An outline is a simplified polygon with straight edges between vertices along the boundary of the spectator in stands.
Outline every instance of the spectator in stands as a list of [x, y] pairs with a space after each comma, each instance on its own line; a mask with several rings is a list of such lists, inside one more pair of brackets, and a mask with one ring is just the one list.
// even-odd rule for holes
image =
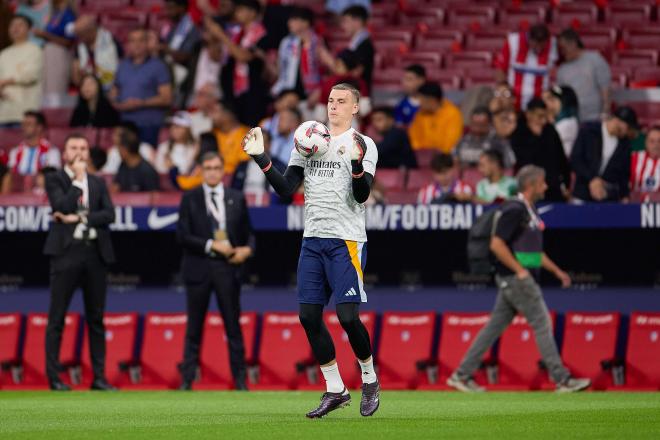
[[88, 173], [97, 175], [100, 174], [107, 161], [107, 153], [105, 149], [96, 145], [95, 147], [90, 148], [90, 161], [88, 165]]
[[603, 122], [595, 121], [584, 123], [580, 128], [571, 156], [571, 163], [576, 175], [574, 195], [578, 201], [618, 201], [628, 197], [631, 164], [630, 151], [630, 141], [627, 135], [631, 128], [638, 128], [637, 115], [631, 107], [622, 106], [617, 108], [609, 118]]
[[390, 107], [381, 106], [374, 109], [371, 114], [371, 124], [378, 134], [382, 137], [381, 141], [377, 143], [378, 155], [378, 164], [379, 168], [417, 168], [417, 162], [408, 138], [407, 132], [403, 129], [396, 126], [395, 121], [395, 111]]
[[492, 97], [489, 102], [488, 107], [491, 114], [494, 114], [501, 110], [515, 110], [516, 99], [513, 90], [507, 82], [498, 82], [494, 88]]
[[6, 164], [0, 161], [0, 195], [6, 194], [10, 193], [11, 189], [11, 176], [9, 172], [8, 168]]
[[232, 174], [240, 162], [249, 160], [249, 156], [243, 151], [242, 140], [249, 130], [248, 126], [242, 124], [238, 121], [237, 114], [232, 104], [228, 101], [224, 100], [220, 100], [215, 107], [211, 115], [213, 121], [213, 125], [219, 152], [223, 158], [225, 173]]
[[197, 50], [198, 52], [201, 39], [201, 33], [188, 12], [188, 0], [166, 0], [164, 10], [165, 15], [171, 22], [170, 28], [165, 28], [167, 34], [163, 35], [165, 43], [161, 45], [161, 52], [175, 63], [182, 66], [186, 66]]
[[288, 164], [289, 162], [294, 143], [294, 133], [297, 128], [302, 122], [302, 117], [300, 111], [295, 108], [286, 108], [279, 112], [278, 111], [277, 125], [275, 133], [271, 140], [270, 156], [278, 159], [281, 163]]
[[15, 15], [10, 22], [9, 33], [12, 45], [0, 52], [0, 126], [11, 126], [19, 124], [24, 113], [31, 109], [41, 108], [41, 89], [43, 69], [43, 57], [41, 49], [35, 44], [28, 40], [31, 21], [23, 16]]
[[548, 117], [550, 122], [553, 123], [560, 137], [566, 156], [569, 158], [579, 129], [578, 114], [578, 100], [574, 90], [568, 86], [559, 86], [555, 85], [543, 93], [543, 99], [548, 109]]
[[480, 155], [478, 167], [479, 171], [484, 178], [477, 183], [475, 202], [487, 204], [495, 202], [500, 202], [509, 198], [515, 195], [517, 191], [517, 184], [515, 179], [509, 176], [504, 175], [504, 167], [503, 156], [499, 151], [493, 150], [487, 150]]
[[160, 179], [158, 174], [151, 164], [142, 158], [140, 154], [140, 140], [134, 131], [128, 130], [122, 130], [120, 135], [119, 146], [119, 151], [122, 162], [115, 176], [112, 188], [113, 192], [139, 192], [158, 191], [160, 188]]
[[99, 79], [105, 92], [109, 92], [113, 84], [122, 54], [121, 48], [110, 31], [97, 24], [95, 16], [85, 15], [77, 19], [74, 26], [74, 32], [78, 40], [72, 67], [72, 82], [79, 87], [85, 74], [92, 74]]
[[543, 91], [548, 88], [550, 72], [557, 61], [557, 48], [556, 41], [545, 24], [534, 24], [529, 30], [510, 33], [507, 37], [500, 55], [495, 62], [498, 70], [497, 78], [498, 82], [507, 82], [513, 88], [517, 109], [526, 109], [528, 102], [534, 97], [540, 97]]
[[[367, 27], [367, 23], [369, 16], [368, 10], [361, 6], [350, 6], [342, 12], [341, 22], [341, 26], [344, 32], [350, 39], [347, 50], [354, 53], [359, 67], [358, 75], [363, 79], [370, 93], [371, 89], [375, 50]], [[331, 71], [337, 74], [337, 65], [334, 58], [327, 49], [321, 47], [321, 59], [325, 66]]]
[[401, 83], [402, 89], [405, 95], [396, 106], [394, 110], [395, 120], [397, 124], [407, 127], [412, 121], [419, 107], [419, 97], [418, 90], [422, 85], [426, 83], [426, 70], [422, 65], [416, 64], [406, 66], [401, 79]]
[[513, 152], [513, 148], [511, 148], [511, 136], [516, 129], [518, 122], [516, 112], [513, 110], [501, 110], [493, 114], [493, 127], [495, 131], [495, 142], [501, 147], [497, 149], [501, 153], [504, 160], [504, 168], [512, 168], [516, 163], [516, 156]]
[[36, 175], [41, 168], [48, 167], [60, 168], [61, 164], [60, 151], [47, 140], [44, 136], [44, 132], [46, 128], [46, 121], [44, 116], [41, 112], [33, 111], [27, 111], [24, 115], [22, 125], [22, 129], [24, 140], [10, 151], [7, 165], [11, 172], [18, 175]]
[[211, 117], [211, 113], [216, 105], [218, 100], [220, 97], [220, 91], [217, 85], [207, 83], [198, 89], [194, 96], [192, 106], [195, 111], [191, 112], [191, 120], [192, 124], [191, 129], [194, 137], [198, 139], [201, 134], [212, 130], [213, 123]]
[[370, 11], [371, 7], [371, 0], [326, 0], [326, 10], [335, 14], [339, 14], [343, 11], [349, 7], [355, 6], [359, 6], [364, 8], [365, 10]]
[[71, 118], [70, 123], [70, 127], [115, 127], [119, 122], [119, 114], [106, 97], [99, 79], [92, 74], [85, 74], [81, 80], [78, 101]]
[[643, 193], [660, 192], [660, 126], [656, 125], [650, 128], [647, 133], [645, 142], [646, 146], [645, 150], [634, 152], [631, 158], [631, 167], [630, 186], [632, 191]]
[[511, 143], [516, 159], [516, 170], [526, 165], [532, 164], [545, 169], [547, 188], [544, 200], [556, 202], [566, 201], [568, 197], [568, 188], [570, 184], [570, 175], [571, 171], [569, 163], [564, 152], [560, 137], [552, 124], [548, 123], [548, 113], [546, 105], [541, 98], [536, 97], [530, 100], [527, 107], [511, 137]]
[[[274, 191], [268, 182], [261, 168], [257, 165], [255, 161], [251, 160], [242, 162], [238, 165], [232, 177], [231, 187], [244, 192], [254, 194], [262, 194], [267, 192], [271, 193], [270, 199], [275, 200], [280, 200], [280, 198]], [[282, 173], [286, 170], [288, 162], [282, 162], [272, 155], [272, 163], [275, 168]], [[264, 148], [266, 153], [270, 155], [271, 147], [271, 139], [268, 131], [262, 131], [264, 138]], [[283, 201], [290, 204], [291, 198], [288, 198]]]
[[463, 132], [463, 120], [459, 109], [451, 102], [443, 97], [443, 91], [439, 84], [432, 82], [427, 82], [419, 88], [420, 102], [420, 107], [408, 129], [410, 141], [414, 150], [429, 148], [439, 150], [444, 153], [451, 153]]
[[486, 107], [477, 107], [473, 111], [467, 133], [462, 137], [457, 146], [455, 152], [455, 156], [462, 168], [471, 167], [476, 167], [482, 152], [490, 149], [499, 147], [496, 143], [496, 136], [491, 123], [491, 115]]
[[67, 93], [71, 77], [72, 54], [70, 50], [74, 44], [74, 24], [76, 17], [72, 0], [52, 0], [50, 18], [45, 29], [34, 29], [34, 35], [45, 40], [44, 51], [44, 73], [43, 88], [44, 100], [49, 106], [56, 107], [62, 106], [65, 97]]
[[359, 90], [361, 97], [368, 97], [369, 92], [366, 84], [360, 75], [361, 67], [358, 63], [359, 61], [355, 52], [348, 50], [342, 50], [335, 60], [335, 65], [334, 74], [327, 77], [323, 82], [321, 88], [320, 105], [327, 113], [327, 103], [332, 87], [340, 83], [347, 83], [351, 84]]
[[431, 169], [433, 173], [433, 182], [419, 190], [417, 204], [424, 204], [471, 201], [473, 195], [472, 187], [458, 179], [458, 171], [453, 158], [450, 154], [438, 153], [431, 159]]
[[[113, 130], [112, 137], [113, 145], [108, 149], [107, 160], [102, 169], [102, 174], [116, 174], [120, 166], [122, 161], [119, 149], [120, 138], [123, 131], [128, 131], [133, 133], [139, 137], [139, 131], [137, 127], [133, 122], [123, 121]], [[155, 159], [155, 151], [153, 146], [144, 142], [140, 142], [139, 151], [143, 159], [150, 163], [153, 163]]]
[[46, 43], [42, 38], [37, 37], [33, 32], [36, 29], [44, 30], [48, 24], [51, 12], [51, 0], [18, 0], [15, 12], [16, 15], [21, 15], [29, 18], [32, 23], [32, 28], [30, 34], [30, 41], [41, 47]]
[[180, 86], [179, 94], [178, 107], [184, 108], [190, 106], [197, 107], [196, 98], [203, 89], [205, 94], [212, 90], [215, 94], [213, 100], [209, 100], [212, 104], [220, 98], [220, 75], [224, 52], [221, 42], [216, 38], [212, 36], [208, 30], [202, 31], [202, 44], [198, 51], [195, 52], [188, 64], [188, 71], [185, 79]]
[[299, 95], [308, 99], [310, 106], [314, 105], [319, 101], [318, 90], [321, 84], [321, 61], [319, 57], [319, 49], [324, 43], [314, 31], [314, 14], [310, 9], [302, 7], [293, 7], [287, 22], [289, 33], [280, 43], [278, 52], [277, 71], [277, 80], [271, 89], [271, 95], [276, 96], [284, 90], [295, 90]]
[[114, 105], [121, 113], [122, 120], [132, 122], [138, 127], [141, 140], [152, 145], [157, 145], [159, 131], [163, 124], [166, 110], [172, 105], [172, 89], [169, 71], [164, 62], [157, 58], [149, 56], [147, 49], [147, 38], [145, 29], [135, 29], [128, 34], [127, 57], [120, 63], [110, 97]]
[[589, 121], [600, 121], [604, 115], [609, 114], [610, 104], [611, 71], [607, 62], [598, 51], [585, 50], [578, 34], [574, 29], [570, 28], [560, 33], [558, 40], [559, 50], [564, 60], [557, 71], [557, 82], [562, 85], [569, 85], [577, 94], [579, 106], [579, 119], [584, 122]]
[[264, 55], [266, 30], [259, 20], [261, 5], [257, 0], [235, 0], [234, 19], [237, 25], [230, 28], [228, 33], [210, 17], [206, 17], [205, 26], [214, 37], [220, 40], [228, 52], [227, 61], [222, 67], [221, 78], [221, 86], [225, 98], [235, 106], [239, 120], [243, 123], [254, 127], [265, 115], [268, 102], [268, 87], [264, 78]]
[[159, 173], [164, 174], [169, 173], [171, 168], [177, 168], [177, 174], [188, 174], [193, 168], [195, 164], [195, 159], [198, 153], [199, 146], [194, 139], [191, 130], [192, 123], [190, 113], [183, 111], [179, 111], [174, 114], [170, 120], [169, 134], [169, 138], [158, 146], [155, 161], [155, 168]]
[[301, 103], [300, 95], [293, 89], [285, 89], [278, 94], [274, 102], [274, 112], [271, 116], [264, 119], [259, 124], [263, 131], [268, 131], [272, 137], [276, 137], [277, 133], [279, 114], [281, 112], [288, 109], [300, 109], [304, 107]]

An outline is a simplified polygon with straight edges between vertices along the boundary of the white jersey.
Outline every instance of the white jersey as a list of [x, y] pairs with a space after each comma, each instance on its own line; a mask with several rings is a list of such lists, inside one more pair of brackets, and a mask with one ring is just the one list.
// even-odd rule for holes
[[[352, 172], [350, 155], [353, 144], [354, 129], [350, 128], [341, 135], [331, 137], [329, 150], [322, 156], [315, 155], [310, 158], [305, 158], [294, 148], [288, 165], [304, 167], [305, 220], [304, 237], [333, 238], [361, 242], [367, 242], [365, 205], [356, 201], [352, 192]], [[364, 171], [374, 176], [378, 157], [377, 147], [371, 138], [363, 136], [368, 149], [363, 160]]]

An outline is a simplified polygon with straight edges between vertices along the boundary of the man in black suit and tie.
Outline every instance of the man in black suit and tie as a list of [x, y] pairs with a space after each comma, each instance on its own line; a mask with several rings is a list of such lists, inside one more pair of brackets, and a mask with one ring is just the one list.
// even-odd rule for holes
[[253, 253], [254, 242], [245, 199], [241, 191], [223, 187], [224, 164], [218, 152], [206, 152], [201, 159], [203, 185], [184, 194], [180, 205], [177, 237], [184, 250], [182, 265], [182, 273], [187, 293], [187, 311], [188, 315], [182, 371], [183, 380], [180, 389], [191, 390], [199, 359], [200, 343], [211, 292], [215, 291], [217, 301], [224, 323], [228, 343], [231, 369], [234, 380], [234, 387], [239, 390], [247, 390], [244, 343], [239, 321], [240, 315], [241, 266]]
[[94, 378], [91, 388], [97, 390], [110, 390], [115, 389], [105, 380], [105, 330], [103, 320], [106, 295], [106, 266], [115, 260], [108, 227], [115, 219], [114, 209], [105, 184], [101, 178], [87, 173], [89, 158], [89, 144], [87, 139], [79, 134], [70, 134], [65, 141], [63, 157], [65, 163], [64, 168], [46, 175], [46, 190], [53, 213], [53, 218], [43, 251], [51, 257], [51, 297], [46, 335], [46, 373], [52, 390], [66, 391], [71, 389], [60, 380], [61, 365], [58, 361], [65, 316], [75, 289], [82, 287], [89, 336], [90, 352]]

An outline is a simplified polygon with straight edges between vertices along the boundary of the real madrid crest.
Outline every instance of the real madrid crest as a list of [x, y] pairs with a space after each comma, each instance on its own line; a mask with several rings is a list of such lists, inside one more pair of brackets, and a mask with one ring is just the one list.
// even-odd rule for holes
[[340, 146], [338, 150], [338, 154], [341, 155], [343, 155], [345, 153], [346, 147], [344, 146]]

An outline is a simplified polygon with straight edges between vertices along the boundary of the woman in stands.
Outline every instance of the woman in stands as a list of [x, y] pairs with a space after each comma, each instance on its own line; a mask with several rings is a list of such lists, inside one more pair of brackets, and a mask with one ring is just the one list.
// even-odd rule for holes
[[100, 81], [93, 74], [87, 74], [82, 77], [80, 88], [79, 97], [70, 122], [70, 127], [113, 127], [119, 124], [119, 114], [106, 97], [103, 91]]
[[177, 168], [177, 174], [182, 174], [186, 175], [192, 171], [199, 148], [193, 137], [191, 130], [192, 122], [190, 114], [184, 111], [180, 111], [175, 113], [170, 120], [169, 134], [169, 138], [158, 146], [154, 165], [157, 171], [162, 174], [169, 173], [172, 168]]
[[553, 123], [560, 137], [566, 156], [570, 157], [573, 145], [577, 137], [579, 127], [578, 114], [578, 99], [574, 90], [568, 86], [559, 86], [555, 85], [543, 93], [543, 99], [547, 107], [549, 120]]

